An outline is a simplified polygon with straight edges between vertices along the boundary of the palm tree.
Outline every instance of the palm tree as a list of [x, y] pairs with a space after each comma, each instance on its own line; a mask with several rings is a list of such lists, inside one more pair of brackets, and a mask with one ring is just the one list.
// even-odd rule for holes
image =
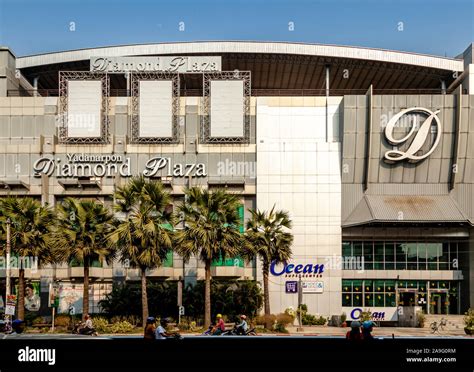
[[112, 213], [102, 204], [95, 201], [66, 198], [62, 203], [58, 205], [58, 228], [54, 234], [52, 241], [59, 256], [62, 262], [78, 262], [83, 265], [84, 273], [83, 304], [82, 313], [84, 317], [89, 311], [89, 273], [91, 264], [95, 261], [111, 263], [116, 253], [107, 242], [107, 237], [113, 229], [114, 223], [114, 218]]
[[24, 305], [25, 283], [25, 258], [33, 257], [38, 260], [39, 265], [56, 262], [53, 252], [48, 248], [48, 238], [54, 225], [54, 212], [47, 206], [42, 206], [40, 201], [28, 197], [22, 198], [9, 197], [1, 201], [1, 221], [3, 226], [10, 217], [11, 225], [11, 252], [20, 259], [18, 277], [18, 319], [24, 319], [25, 312]]
[[[291, 247], [293, 240], [292, 234], [286, 230], [291, 229], [291, 221], [287, 212], [281, 210], [275, 211], [275, 205], [269, 212], [255, 210], [249, 210], [251, 217], [247, 222], [246, 227], [246, 237], [251, 248], [246, 253], [247, 258], [252, 257], [259, 257], [262, 261], [262, 267], [264, 291], [264, 309], [266, 320], [271, 313], [270, 309], [269, 290], [269, 269], [272, 262], [278, 264], [283, 263], [290, 259], [292, 255]], [[265, 325], [269, 328], [269, 323]]]
[[238, 229], [239, 219], [237, 209], [240, 204], [239, 197], [235, 195], [229, 194], [222, 190], [212, 192], [198, 187], [193, 187], [185, 191], [185, 202], [180, 205], [179, 210], [183, 216], [185, 224], [185, 228], [177, 233], [176, 249], [186, 262], [193, 255], [198, 256], [205, 264], [205, 304], [204, 321], [206, 325], [211, 324], [211, 264], [213, 260], [230, 258], [240, 254], [244, 240]]
[[115, 195], [117, 211], [126, 213], [127, 218], [120, 222], [116, 230], [111, 233], [108, 238], [111, 243], [119, 248], [122, 263], [127, 263], [133, 268], [139, 268], [141, 275], [142, 305], [142, 320], [144, 324], [148, 315], [148, 304], [146, 271], [161, 266], [166, 259], [168, 254], [172, 250], [173, 226], [174, 221], [172, 211], [169, 207], [171, 203], [171, 199], [169, 193], [165, 191], [161, 183], [149, 181], [145, 181], [143, 177], [138, 177], [131, 180], [126, 186], [119, 188]]

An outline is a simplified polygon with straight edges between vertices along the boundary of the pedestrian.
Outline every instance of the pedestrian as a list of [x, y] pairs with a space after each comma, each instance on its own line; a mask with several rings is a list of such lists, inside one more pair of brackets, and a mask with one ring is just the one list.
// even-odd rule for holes
[[346, 339], [353, 341], [360, 341], [362, 338], [360, 330], [361, 324], [359, 321], [352, 321], [351, 324], [351, 330], [346, 333]]

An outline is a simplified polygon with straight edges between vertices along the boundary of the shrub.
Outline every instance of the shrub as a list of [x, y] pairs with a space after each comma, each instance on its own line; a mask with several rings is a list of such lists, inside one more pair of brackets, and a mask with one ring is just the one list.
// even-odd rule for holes
[[276, 332], [283, 333], [289, 333], [284, 324], [280, 323], [277, 322], [275, 326], [274, 325], [274, 329]]
[[426, 317], [422, 310], [420, 310], [416, 312], [417, 326], [421, 328], [424, 328]]
[[367, 310], [368, 311], [362, 311], [360, 315], [360, 322], [362, 322], [367, 321], [372, 319], [372, 315], [371, 311]]
[[109, 324], [107, 320], [103, 317], [95, 317], [93, 320], [93, 326], [96, 331], [100, 333], [107, 333], [109, 330]]
[[44, 317], [40, 316], [35, 317], [32, 321], [33, 326], [34, 325], [47, 323]]
[[268, 315], [260, 315], [255, 318], [255, 323], [258, 325], [274, 324], [276, 320], [276, 315], [272, 314]]
[[286, 326], [293, 323], [294, 319], [292, 316], [285, 313], [281, 313], [283, 314], [278, 314], [276, 317], [276, 323], [274, 326], [274, 330], [278, 332], [287, 333]]
[[128, 333], [132, 332], [136, 329], [135, 328], [132, 324], [127, 321], [122, 321], [110, 325], [107, 330], [111, 332], [112, 333]]
[[304, 314], [306, 315], [302, 316], [302, 324], [305, 325], [325, 325], [327, 321], [327, 320], [325, 317], [321, 316], [317, 317], [313, 315], [309, 314]]
[[464, 321], [465, 327], [469, 329], [474, 329], [474, 310], [473, 308], [469, 308], [465, 315], [463, 319]]
[[70, 318], [68, 315], [64, 315], [63, 314], [55, 316], [54, 324], [58, 327], [63, 327], [67, 328], [70, 324]]
[[346, 313], [344, 311], [341, 315], [340, 320], [341, 318], [341, 323], [344, 323], [346, 321], [347, 317]]

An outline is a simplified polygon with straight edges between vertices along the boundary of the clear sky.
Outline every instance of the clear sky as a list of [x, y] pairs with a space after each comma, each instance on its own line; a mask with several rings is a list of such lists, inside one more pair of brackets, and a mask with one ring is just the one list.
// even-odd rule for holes
[[361, 46], [399, 50], [453, 57], [464, 51], [468, 44], [474, 41], [474, 0], [253, 0], [49, 0], [0, 0], [0, 45], [9, 46], [17, 56], [57, 51], [112, 45], [180, 41], [215, 40], [249, 40], [286, 41]]

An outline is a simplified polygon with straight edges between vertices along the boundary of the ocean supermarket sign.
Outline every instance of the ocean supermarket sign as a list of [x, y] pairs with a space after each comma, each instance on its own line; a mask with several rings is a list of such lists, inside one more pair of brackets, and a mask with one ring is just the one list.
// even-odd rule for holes
[[[374, 321], [397, 321], [398, 319], [397, 307], [375, 307], [370, 309], [366, 309], [365, 311], [371, 311], [371, 319]], [[358, 307], [352, 308], [354, 307], [343, 307], [342, 311], [349, 315], [347, 320], [360, 320], [361, 314], [364, 310]]]
[[274, 260], [270, 266], [270, 273], [275, 276], [283, 276], [281, 275], [290, 276], [306, 275], [313, 276], [320, 276], [324, 271], [324, 264], [300, 264], [284, 263], [282, 268], [277, 268], [277, 264]]
[[[54, 175], [63, 178], [92, 177], [113, 177], [117, 175], [124, 177], [130, 177], [132, 174], [130, 158], [119, 155], [66, 154], [66, 161], [63, 163], [61, 158], [47, 157], [42, 157], [36, 160], [33, 165], [34, 176], [38, 177], [44, 174], [49, 177]], [[149, 159], [140, 173], [146, 177], [154, 177], [158, 176], [171, 177], [207, 177], [206, 165], [203, 163], [173, 163], [171, 158], [167, 157], [156, 156]]]

